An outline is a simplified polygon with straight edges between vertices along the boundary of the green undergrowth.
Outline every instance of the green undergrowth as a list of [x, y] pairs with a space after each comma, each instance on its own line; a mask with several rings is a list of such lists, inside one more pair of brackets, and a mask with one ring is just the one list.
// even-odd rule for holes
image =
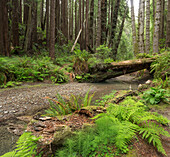
[[91, 105], [91, 102], [94, 95], [94, 93], [90, 94], [89, 95], [90, 90], [90, 88], [86, 93], [84, 97], [82, 97], [79, 95], [73, 95], [73, 94], [69, 97], [64, 97], [57, 93], [56, 98], [58, 99], [54, 99], [47, 97], [45, 98], [49, 100], [50, 108], [49, 107], [46, 111], [45, 109], [46, 114], [45, 115], [53, 117], [60, 115], [67, 115], [76, 111], [79, 111], [82, 107], [86, 107]]
[[19, 138], [16, 144], [14, 151], [10, 152], [7, 153], [1, 156], [2, 157], [30, 157], [34, 156], [37, 157], [41, 157], [42, 154], [37, 154], [36, 149], [37, 151], [38, 145], [38, 140], [42, 137], [38, 137], [38, 138], [31, 134], [33, 133], [30, 132], [26, 132], [22, 134]]
[[5, 57], [0, 57], [0, 87], [4, 87], [2, 88], [13, 86], [19, 82], [23, 82], [30, 81], [34, 82], [39, 81], [44, 81], [45, 79], [49, 79], [53, 82], [59, 82], [59, 83], [68, 81], [68, 76], [64, 74], [66, 70], [57, 65], [54, 64], [52, 60], [48, 57], [33, 58], [25, 56], [23, 57], [13, 57], [9, 58]]
[[132, 139], [136, 137], [137, 134], [141, 134], [143, 139], [147, 139], [149, 143], [153, 144], [157, 149], [161, 153], [167, 155], [163, 147], [161, 142], [160, 135], [169, 136], [168, 132], [163, 129], [160, 124], [164, 125], [168, 125], [168, 120], [162, 116], [156, 113], [152, 113], [147, 111], [149, 108], [139, 101], [136, 101], [130, 97], [124, 100], [120, 105], [112, 104], [109, 106], [106, 113], [102, 113], [93, 118], [96, 124], [95, 127], [88, 128], [87, 130], [79, 131], [76, 136], [69, 139], [65, 141], [64, 147], [56, 152], [56, 156], [59, 157], [69, 156], [72, 157], [78, 157], [82, 156], [82, 157], [105, 156], [115, 156], [121, 153], [127, 153], [129, 150], [129, 145]]

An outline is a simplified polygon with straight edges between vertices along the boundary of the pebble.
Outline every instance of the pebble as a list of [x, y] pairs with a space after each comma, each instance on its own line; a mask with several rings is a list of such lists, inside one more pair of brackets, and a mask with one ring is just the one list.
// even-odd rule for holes
[[4, 111], [4, 115], [5, 114], [9, 113], [9, 111]]

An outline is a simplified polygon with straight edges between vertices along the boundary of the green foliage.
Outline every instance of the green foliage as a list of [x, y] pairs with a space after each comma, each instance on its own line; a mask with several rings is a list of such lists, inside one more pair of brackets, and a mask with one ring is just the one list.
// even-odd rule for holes
[[[129, 97], [123, 101], [120, 105], [113, 104], [107, 109], [107, 113], [102, 113], [91, 119], [97, 119], [94, 127], [87, 128], [81, 131], [77, 132], [77, 135], [67, 140], [66, 141], [62, 149], [57, 150], [56, 156], [71, 156], [69, 157], [78, 156], [86, 157], [103, 156], [112, 156], [117, 155], [117, 152], [126, 153], [129, 151], [128, 145], [138, 132], [141, 134], [143, 138], [148, 140], [149, 143], [153, 143], [153, 145], [157, 148], [160, 153], [166, 154], [161, 143], [160, 135], [167, 136], [169, 137], [169, 133], [157, 124], [153, 122], [155, 121], [160, 124], [168, 125], [168, 121], [165, 117], [160, 116], [156, 113], [153, 113], [146, 111], [146, 107], [142, 102], [136, 101]], [[114, 145], [116, 146], [117, 150], [112, 146]]]
[[153, 105], [153, 104], [157, 104], [164, 100], [169, 101], [165, 98], [169, 95], [166, 94], [166, 90], [159, 87], [153, 88], [155, 87], [151, 87], [149, 91], [148, 89], [146, 92], [145, 91], [143, 97], [145, 101]]
[[[56, 96], [57, 98], [57, 100], [47, 97], [46, 98], [48, 99], [50, 103], [50, 108], [46, 110], [45, 109], [46, 115], [54, 117], [60, 115], [66, 115], [75, 111], [79, 111], [82, 107], [85, 107], [90, 106], [92, 98], [93, 98], [94, 94], [94, 93], [90, 95], [89, 96], [90, 88], [85, 95], [84, 98], [79, 96], [71, 95], [70, 98], [66, 98], [64, 99], [58, 92]], [[66, 99], [68, 100], [65, 100]]]
[[110, 58], [106, 58], [108, 59], [104, 59], [104, 63], [110, 63], [114, 62], [114, 60]]
[[[124, 123], [128, 122], [130, 124], [127, 126], [131, 126], [131, 130], [130, 128], [127, 129], [127, 133], [125, 130], [125, 136], [129, 133], [129, 137], [127, 141], [126, 142], [126, 137], [125, 139], [120, 139], [117, 141], [120, 142], [120, 145], [116, 146], [120, 149], [121, 149], [125, 148], [123, 144], [125, 144], [130, 141], [138, 130], [141, 135], [142, 133], [142, 137], [147, 139], [151, 144], [151, 141], [160, 153], [166, 154], [161, 143], [160, 136], [161, 135], [170, 137], [169, 136], [168, 132], [166, 131], [161, 127], [155, 123], [149, 121], [156, 121], [156, 122], [161, 124], [168, 125], [169, 120], [168, 122], [167, 118], [160, 116], [159, 117], [157, 113], [153, 113], [146, 111], [146, 106], [142, 103], [138, 101], [137, 102], [131, 98], [127, 98], [120, 104], [122, 105], [112, 105], [108, 108], [107, 113], [97, 115], [97, 116], [93, 118], [106, 117], [110, 117], [113, 121], [117, 121], [123, 123], [123, 127], [124, 125], [125, 127]], [[123, 135], [119, 137], [124, 137], [124, 135]], [[120, 141], [121, 141], [122, 140], [122, 145]]]
[[16, 144], [16, 147], [14, 151], [4, 154], [2, 157], [7, 157], [11, 156], [16, 157], [33, 157], [31, 156], [35, 155], [38, 156], [36, 157], [41, 156], [41, 154], [37, 155], [36, 153], [38, 140], [42, 137], [38, 137], [38, 138], [34, 136], [33, 136], [31, 132], [26, 132], [22, 134], [18, 140]]
[[114, 89], [111, 93], [102, 97], [98, 100], [97, 99], [95, 104], [99, 106], [105, 106], [108, 102], [109, 100], [115, 97], [115, 95], [116, 91]]
[[5, 57], [0, 57], [0, 85], [3, 85], [3, 87], [9, 86], [5, 84], [9, 81], [13, 81], [8, 83], [11, 85], [15, 80], [15, 82], [28, 81], [42, 81], [52, 76], [56, 78], [56, 81], [54, 82], [65, 82], [69, 79], [68, 78], [64, 73], [64, 68], [62, 71], [58, 66], [53, 64], [53, 63], [49, 57], [33, 58], [25, 56], [23, 57], [13, 57], [9, 58]]
[[170, 71], [169, 66], [170, 68], [170, 61], [169, 63], [170, 57], [170, 51], [168, 51], [164, 53], [157, 57], [156, 61], [152, 63], [151, 67], [152, 69], [151, 73], [152, 72], [154, 72], [154, 76], [155, 78], [159, 78], [170, 75]]
[[99, 58], [104, 59], [109, 58], [109, 57], [111, 53], [111, 50], [113, 49], [106, 47], [108, 46], [102, 45], [100, 45], [97, 49], [96, 47], [97, 52], [96, 57]]
[[139, 59], [148, 58], [152, 58], [153, 56], [147, 53], [141, 53], [137, 54], [136, 58]]
[[5, 88], [10, 87], [18, 86], [22, 84], [21, 82], [10, 81], [5, 84], [0, 85], [1, 88]]

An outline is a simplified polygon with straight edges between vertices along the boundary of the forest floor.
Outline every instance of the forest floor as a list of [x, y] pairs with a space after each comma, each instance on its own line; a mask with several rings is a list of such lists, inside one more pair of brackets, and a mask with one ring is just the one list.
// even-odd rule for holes
[[[47, 97], [55, 98], [57, 92], [62, 95], [69, 96], [70, 94], [79, 95], [84, 95], [89, 89], [91, 86], [91, 92], [95, 91], [98, 98], [104, 94], [103, 92], [106, 88], [99, 87], [98, 84], [80, 83], [71, 83], [59, 85], [55, 85], [44, 83], [28, 83], [19, 87], [4, 89], [0, 89], [0, 155], [1, 155], [11, 150], [19, 136], [18, 135], [22, 134], [23, 130], [26, 129], [26, 126], [30, 119], [25, 117], [23, 121], [18, 117], [25, 116], [33, 115], [40, 111], [41, 111], [48, 107], [48, 101], [44, 97], [49, 96]], [[129, 154], [124, 156], [138, 157], [136, 156], [143, 157], [159, 157], [161, 156], [152, 145], [146, 144], [148, 143], [140, 138], [132, 143], [134, 148]], [[170, 138], [163, 138], [163, 145], [166, 151], [168, 156], [170, 156]], [[170, 106], [164, 110], [158, 110], [158, 114], [159, 113], [165, 116], [170, 120]], [[108, 87], [112, 85], [108, 85], [106, 94], [110, 94], [112, 86], [108, 90]], [[81, 118], [75, 121], [81, 121], [82, 117]], [[166, 128], [169, 132], [170, 132], [170, 128]], [[12, 128], [13, 134], [9, 128]], [[104, 83], [102, 87], [106, 86]], [[128, 81], [131, 82], [130, 78]], [[124, 79], [127, 80], [127, 78]]]

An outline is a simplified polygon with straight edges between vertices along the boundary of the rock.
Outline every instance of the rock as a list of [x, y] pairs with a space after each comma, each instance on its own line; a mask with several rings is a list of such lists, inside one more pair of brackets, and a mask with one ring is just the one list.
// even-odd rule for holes
[[4, 111], [4, 115], [5, 114], [9, 113], [9, 111]]
[[42, 131], [44, 129], [42, 127], [38, 127], [34, 126], [34, 130], [37, 131]]
[[46, 128], [46, 125], [40, 122], [36, 122], [33, 124], [35, 128], [36, 127]]
[[144, 83], [147, 85], [153, 84], [152, 83], [152, 81], [150, 80], [148, 80]]
[[16, 118], [18, 119], [27, 123], [28, 123], [32, 120], [32, 116], [21, 116]]
[[139, 84], [138, 86], [138, 90], [141, 90], [149, 88], [148, 87], [148, 85], [146, 84]]
[[50, 120], [53, 118], [51, 117], [40, 117], [39, 120], [43, 121]]

